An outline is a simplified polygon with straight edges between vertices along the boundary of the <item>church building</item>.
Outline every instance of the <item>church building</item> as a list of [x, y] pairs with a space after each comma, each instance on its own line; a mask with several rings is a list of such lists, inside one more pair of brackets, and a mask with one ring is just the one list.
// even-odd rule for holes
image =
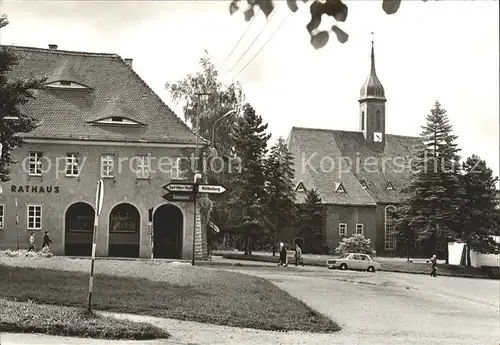
[[413, 150], [422, 143], [420, 138], [386, 133], [386, 100], [384, 88], [376, 73], [374, 48], [372, 42], [370, 74], [360, 89], [359, 102], [359, 128], [355, 131], [293, 127], [288, 138], [288, 146], [295, 159], [295, 175], [296, 195], [299, 203], [303, 202], [308, 190], [315, 190], [326, 207], [326, 222], [323, 232], [314, 234], [314, 243], [308, 245], [318, 252], [332, 252], [343, 238], [358, 234], [362, 234], [370, 240], [378, 255], [395, 255], [398, 250], [394, 231], [395, 211], [402, 198], [400, 191], [408, 182], [410, 172], [409, 159]]
[[[174, 180], [184, 180], [182, 159], [189, 160], [197, 144], [196, 136], [188, 127], [153, 91], [133, 69], [131, 59], [123, 59], [115, 54], [92, 53], [59, 50], [57, 45], [49, 45], [49, 49], [12, 46], [6, 47], [18, 56], [19, 62], [9, 74], [10, 78], [21, 80], [28, 77], [46, 78], [44, 88], [35, 91], [35, 98], [21, 107], [23, 113], [35, 119], [38, 125], [33, 131], [23, 134], [24, 145], [13, 150], [13, 157], [18, 163], [11, 165], [11, 180], [3, 184], [0, 196], [0, 248], [5, 249], [28, 249], [30, 233], [35, 234], [35, 248], [40, 249], [44, 232], [48, 231], [52, 241], [50, 248], [55, 255], [82, 256], [90, 255], [95, 214], [97, 182], [102, 179], [104, 186], [103, 204], [99, 219], [96, 256], [191, 259], [193, 244], [193, 228], [195, 227], [195, 250], [197, 258], [204, 258], [206, 239], [202, 232], [199, 217], [195, 220], [193, 202], [168, 202], [162, 197], [168, 192], [162, 187]], [[202, 140], [199, 145], [203, 146], [207, 143]]]

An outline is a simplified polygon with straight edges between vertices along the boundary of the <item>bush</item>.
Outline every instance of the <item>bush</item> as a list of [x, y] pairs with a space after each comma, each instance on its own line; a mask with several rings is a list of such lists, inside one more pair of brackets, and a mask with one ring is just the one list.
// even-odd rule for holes
[[366, 239], [363, 235], [357, 234], [348, 238], [344, 238], [339, 244], [339, 245], [335, 250], [335, 254], [340, 255], [346, 253], [359, 253], [371, 255], [375, 255], [375, 251], [371, 248], [371, 239]]
[[49, 258], [53, 256], [54, 256], [50, 251], [49, 247], [44, 247], [42, 250], [37, 252], [33, 251], [29, 251], [25, 249], [13, 250], [8, 249], [3, 251], [0, 251], [0, 256], [17, 257], [36, 257]]

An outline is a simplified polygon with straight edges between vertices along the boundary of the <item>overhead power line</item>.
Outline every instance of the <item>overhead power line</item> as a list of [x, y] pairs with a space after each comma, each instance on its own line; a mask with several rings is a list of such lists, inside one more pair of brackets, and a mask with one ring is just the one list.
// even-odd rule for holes
[[260, 8], [258, 8], [257, 13], [256, 12], [252, 19], [248, 25], [246, 29], [239, 39], [236, 44], [228, 55], [224, 61], [221, 65], [220, 69], [222, 70], [224, 67], [226, 63], [231, 56], [242, 40], [243, 38], [249, 30], [249, 29], [252, 25], [260, 11]]
[[271, 15], [271, 17], [267, 20], [265, 24], [260, 31], [253, 41], [252, 41], [250, 45], [236, 62], [231, 69], [230, 69], [225, 73], [224, 77], [226, 77], [236, 66], [243, 58], [246, 54], [251, 48], [256, 41], [260, 36], [272, 19], [276, 12], [276, 9]]
[[290, 16], [291, 16], [292, 12], [290, 12], [282, 21], [279, 25], [260, 49], [259, 50], [250, 60], [233, 78], [234, 79], [238, 77], [251, 63], [261, 52], [265, 47], [272, 39], [277, 32], [283, 25]]

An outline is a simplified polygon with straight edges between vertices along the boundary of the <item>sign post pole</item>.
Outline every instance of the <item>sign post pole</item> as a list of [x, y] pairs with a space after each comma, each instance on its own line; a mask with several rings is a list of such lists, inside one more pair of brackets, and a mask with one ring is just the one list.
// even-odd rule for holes
[[88, 305], [88, 311], [91, 312], [91, 306], [93, 287], [93, 282], [94, 268], [95, 260], [96, 246], [98, 231], [99, 217], [102, 206], [104, 188], [103, 187], [103, 181], [99, 180], [97, 184], [96, 199], [96, 205], [94, 225], [93, 234], [92, 248], [91, 261], [91, 267], [89, 279]]
[[193, 208], [194, 206], [193, 213], [193, 232], [192, 237], [193, 235], [192, 244], [192, 266], [195, 266], [195, 252], [196, 246], [195, 248], [196, 234], [196, 229], [197, 211], [196, 206], [197, 208], [197, 201], [196, 203], [198, 188], [197, 180], [196, 182], [197, 177], [195, 174], [194, 183], [194, 195]]

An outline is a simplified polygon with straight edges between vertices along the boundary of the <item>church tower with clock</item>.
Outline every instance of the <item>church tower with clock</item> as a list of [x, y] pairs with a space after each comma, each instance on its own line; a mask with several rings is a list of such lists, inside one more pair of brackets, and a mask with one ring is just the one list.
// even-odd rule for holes
[[375, 61], [373, 41], [372, 40], [371, 57], [371, 67], [369, 76], [361, 87], [359, 100], [360, 106], [360, 131], [363, 132], [367, 145], [376, 151], [383, 152], [385, 147], [385, 114], [386, 116], [385, 105], [386, 100], [384, 88], [377, 76], [375, 66]]

